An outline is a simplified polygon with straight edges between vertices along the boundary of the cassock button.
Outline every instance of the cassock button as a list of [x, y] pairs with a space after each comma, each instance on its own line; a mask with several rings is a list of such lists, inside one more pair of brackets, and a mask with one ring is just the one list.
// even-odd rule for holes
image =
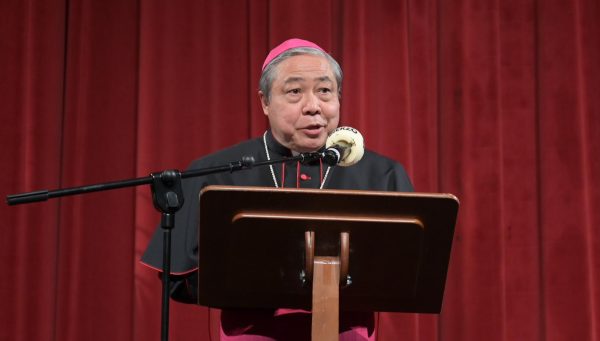
[[311, 179], [311, 177], [305, 174], [301, 174], [300, 177], [301, 180], [306, 181]]

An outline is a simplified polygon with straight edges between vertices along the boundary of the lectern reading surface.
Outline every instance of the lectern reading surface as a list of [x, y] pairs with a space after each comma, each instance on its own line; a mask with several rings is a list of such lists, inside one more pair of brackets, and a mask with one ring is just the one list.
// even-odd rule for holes
[[202, 191], [200, 199], [199, 268], [199, 304], [220, 308], [243, 307], [266, 308], [300, 308], [310, 310], [312, 287], [306, 264], [306, 231], [313, 231], [315, 240], [314, 254], [320, 256], [338, 256], [340, 252], [340, 233], [346, 232], [350, 235], [348, 269], [349, 280], [340, 288], [340, 310], [440, 313], [458, 205], [458, 200], [451, 194], [406, 193], [338, 190], [285, 189], [248, 187], [208, 186]]

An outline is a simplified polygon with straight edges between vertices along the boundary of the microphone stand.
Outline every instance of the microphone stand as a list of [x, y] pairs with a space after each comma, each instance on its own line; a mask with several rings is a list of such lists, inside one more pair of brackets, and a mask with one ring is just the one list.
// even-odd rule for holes
[[210, 167], [182, 172], [175, 170], [166, 170], [159, 172], [151, 173], [150, 176], [63, 189], [51, 190], [43, 190], [10, 195], [7, 195], [6, 200], [9, 205], [27, 204], [60, 197], [144, 185], [151, 185], [152, 194], [154, 207], [161, 213], [161, 227], [163, 231], [163, 255], [162, 278], [161, 331], [161, 341], [167, 341], [169, 333], [169, 304], [171, 252], [171, 231], [175, 225], [175, 213], [183, 206], [184, 198], [181, 182], [182, 179], [228, 171], [231, 172], [248, 169], [253, 167], [293, 161], [308, 162], [314, 160], [323, 159], [328, 163], [338, 161], [330, 161], [327, 152], [314, 152], [300, 154], [296, 156], [269, 161], [255, 162], [253, 157], [243, 157], [242, 160], [215, 167]]

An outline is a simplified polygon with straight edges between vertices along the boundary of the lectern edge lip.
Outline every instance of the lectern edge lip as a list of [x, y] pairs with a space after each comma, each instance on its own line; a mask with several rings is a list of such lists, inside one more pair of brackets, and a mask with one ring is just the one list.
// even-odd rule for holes
[[232, 220], [233, 224], [239, 220], [256, 218], [265, 219], [277, 219], [300, 220], [323, 221], [348, 222], [367, 222], [390, 223], [396, 224], [398, 223], [411, 224], [416, 225], [422, 229], [424, 229], [424, 224], [420, 219], [412, 218], [407, 218], [403, 216], [387, 218], [381, 218], [372, 216], [360, 215], [362, 216], [346, 215], [320, 216], [313, 216], [306, 214], [272, 214], [255, 211], [249, 211], [235, 214]]
[[[350, 193], [358, 195], [370, 195], [393, 196], [401, 193], [406, 196], [413, 197], [429, 197], [434, 196], [442, 198], [447, 198], [456, 201], [458, 205], [460, 202], [458, 198], [453, 194], [449, 193], [425, 192], [401, 192], [356, 190], [336, 189], [321, 189], [299, 188], [281, 188], [277, 191], [286, 192], [324, 193], [322, 192], [339, 193]], [[210, 185], [202, 188], [199, 194], [200, 196], [205, 192], [210, 190], [215, 191], [238, 191], [245, 192], [249, 191], [248, 187], [236, 186]], [[251, 191], [262, 191], [267, 192], [273, 190], [273, 187], [253, 186]]]

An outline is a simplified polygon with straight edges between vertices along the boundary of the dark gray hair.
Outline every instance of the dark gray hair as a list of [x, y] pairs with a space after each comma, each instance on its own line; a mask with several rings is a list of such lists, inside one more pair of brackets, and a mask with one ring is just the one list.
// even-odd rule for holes
[[338, 90], [338, 95], [341, 96], [343, 73], [340, 66], [336, 60], [327, 53], [319, 49], [308, 47], [296, 47], [288, 50], [279, 55], [268, 64], [263, 71], [259, 83], [259, 89], [263, 94], [268, 105], [270, 101], [271, 95], [271, 88], [276, 76], [276, 69], [279, 64], [288, 58], [299, 55], [305, 55], [307, 54], [320, 56], [326, 58], [330, 65], [336, 81]]

